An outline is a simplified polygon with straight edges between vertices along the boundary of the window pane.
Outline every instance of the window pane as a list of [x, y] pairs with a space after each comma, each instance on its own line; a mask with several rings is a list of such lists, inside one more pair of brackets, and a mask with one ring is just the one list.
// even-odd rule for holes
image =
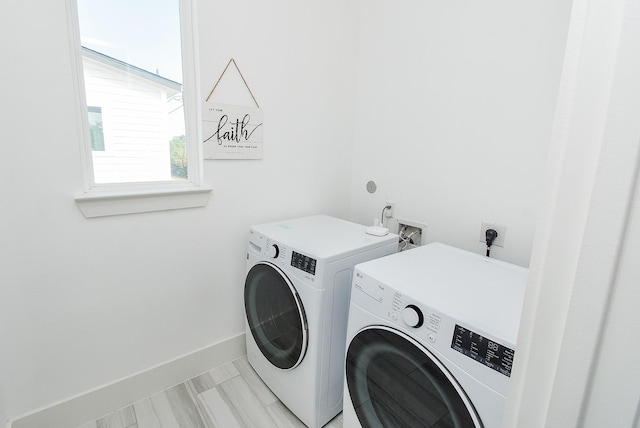
[[95, 183], [110, 183], [164, 181], [187, 178], [184, 116], [182, 86], [182, 62], [180, 34], [179, 0], [111, 0], [107, 1], [78, 0], [78, 11], [81, 37], [86, 98], [88, 106], [99, 106], [97, 111], [89, 110], [88, 116], [92, 147], [94, 178]]

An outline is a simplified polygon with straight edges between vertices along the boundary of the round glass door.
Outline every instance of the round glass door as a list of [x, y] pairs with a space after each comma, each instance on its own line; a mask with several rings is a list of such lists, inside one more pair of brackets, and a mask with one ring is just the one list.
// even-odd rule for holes
[[281, 270], [269, 263], [258, 263], [250, 269], [246, 277], [244, 293], [245, 311], [251, 333], [258, 347], [266, 358], [275, 366], [282, 369], [290, 369], [296, 367], [304, 357], [307, 346], [308, 327], [303, 307], [297, 292], [289, 280]]
[[480, 428], [482, 425], [471, 403], [457, 382], [441, 363], [426, 349], [409, 337], [397, 331], [383, 327], [373, 327], [360, 331], [352, 340], [347, 351], [346, 366], [346, 375], [348, 388], [354, 409], [363, 428], [390, 428], [415, 427], [428, 428]]

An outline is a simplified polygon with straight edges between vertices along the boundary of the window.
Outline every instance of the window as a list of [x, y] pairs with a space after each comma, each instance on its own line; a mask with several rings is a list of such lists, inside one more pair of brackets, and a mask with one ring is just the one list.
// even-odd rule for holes
[[[79, 111], [86, 112], [81, 119], [85, 168], [85, 192], [75, 197], [85, 216], [121, 214], [206, 205], [209, 189], [201, 187], [201, 158], [197, 101], [195, 59], [196, 45], [191, 23], [194, 18], [192, 0], [113, 0], [106, 2], [91, 0], [67, 0], [71, 21], [77, 25], [71, 31], [76, 63]], [[84, 209], [86, 205], [107, 207], [106, 214], [90, 213]], [[187, 194], [198, 198], [200, 202], [184, 201]], [[140, 205], [137, 196], [144, 199]], [[132, 205], [122, 209], [123, 204]]]

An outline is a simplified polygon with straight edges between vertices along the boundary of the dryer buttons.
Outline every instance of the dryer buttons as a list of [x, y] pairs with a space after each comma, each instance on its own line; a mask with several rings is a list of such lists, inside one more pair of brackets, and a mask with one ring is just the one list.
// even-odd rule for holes
[[414, 328], [418, 328], [422, 326], [424, 322], [424, 317], [422, 312], [417, 306], [413, 305], [409, 305], [404, 308], [402, 315], [403, 320], [407, 325]]

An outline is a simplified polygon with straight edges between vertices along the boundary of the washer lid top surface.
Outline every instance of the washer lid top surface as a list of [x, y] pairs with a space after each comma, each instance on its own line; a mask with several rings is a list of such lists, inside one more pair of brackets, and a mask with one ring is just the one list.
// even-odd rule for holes
[[424, 304], [455, 319], [465, 322], [470, 328], [477, 325], [488, 326], [492, 333], [515, 343], [525, 292], [528, 269], [477, 254], [438, 243], [432, 243], [427, 245], [356, 265], [356, 271], [407, 297], [419, 305]]
[[394, 234], [389, 234], [385, 236], [374, 236], [366, 233], [366, 226], [325, 215], [311, 216], [251, 226], [253, 231], [263, 235], [270, 239], [284, 244], [298, 251], [320, 258], [327, 259], [337, 256], [343, 256], [370, 248], [375, 248], [397, 242], [398, 237]]

